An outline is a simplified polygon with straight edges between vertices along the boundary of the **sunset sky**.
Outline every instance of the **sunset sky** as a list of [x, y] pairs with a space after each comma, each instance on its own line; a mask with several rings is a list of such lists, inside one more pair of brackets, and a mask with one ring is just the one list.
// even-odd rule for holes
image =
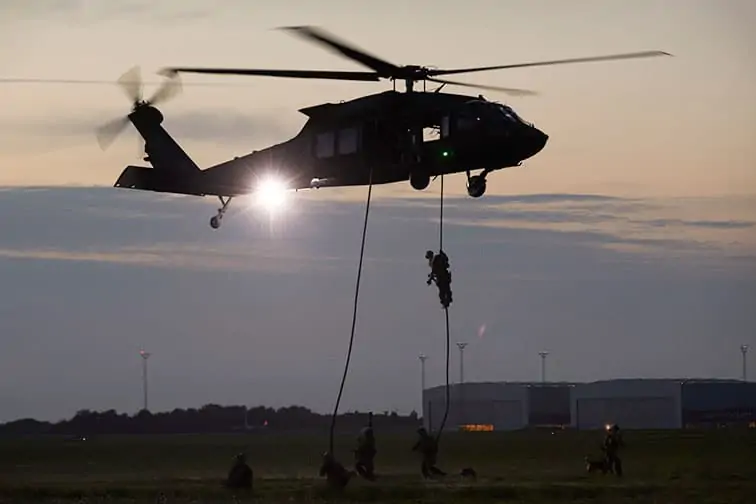
[[[405, 1], [287, 0], [145, 1], [3, 0], [0, 4], [0, 80], [17, 78], [114, 80], [137, 64], [148, 81], [158, 83], [157, 69], [167, 66], [199, 66], [363, 70], [360, 66], [273, 28], [304, 24], [321, 26], [394, 63], [465, 67], [649, 50], [665, 50], [675, 57], [500, 71], [459, 76], [458, 80], [537, 90], [540, 96], [515, 98], [483, 91], [488, 98], [506, 102], [551, 137], [546, 149], [522, 167], [491, 174], [486, 196], [476, 201], [465, 196], [464, 176], [448, 177], [445, 186], [450, 197], [448, 240], [455, 280], [454, 338], [472, 341], [466, 352], [468, 378], [486, 380], [537, 379], [539, 349], [550, 350], [550, 376], [555, 379], [598, 379], [619, 376], [738, 376], [741, 342], [756, 345], [756, 67], [756, 3], [748, 0], [531, 0]], [[140, 163], [137, 135], [130, 130], [105, 153], [97, 147], [95, 127], [128, 112], [130, 105], [117, 85], [0, 84], [4, 112], [0, 116], [0, 296], [0, 400], [3, 421], [25, 415], [56, 419], [86, 407], [134, 411], [140, 406], [139, 346], [152, 350], [154, 408], [198, 406], [206, 402], [282, 405], [299, 403], [324, 412], [333, 406], [348, 336], [365, 188], [297, 194], [286, 214], [272, 224], [241, 201], [233, 203], [222, 231], [207, 226], [216, 202], [108, 189], [126, 165]], [[429, 381], [436, 385], [443, 377], [442, 313], [434, 292], [425, 286], [424, 250], [436, 246], [437, 210], [424, 195], [438, 196], [438, 183], [418, 194], [403, 183], [375, 189], [380, 203], [372, 215], [356, 349], [343, 407], [410, 410], [419, 405], [419, 351], [429, 354]], [[186, 75], [184, 92], [163, 107], [166, 128], [202, 168], [294, 136], [306, 120], [298, 108], [387, 90], [391, 84]], [[212, 82], [226, 87], [194, 87], [189, 84]]]

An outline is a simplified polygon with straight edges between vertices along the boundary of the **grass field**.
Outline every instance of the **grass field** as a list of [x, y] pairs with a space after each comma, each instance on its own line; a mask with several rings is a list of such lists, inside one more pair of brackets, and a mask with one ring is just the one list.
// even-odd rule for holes
[[[319, 456], [326, 445], [327, 435], [259, 433], [247, 435], [150, 436], [102, 437], [78, 442], [59, 438], [0, 440], [0, 502], [77, 502], [84, 495], [88, 502], [155, 502], [161, 491], [170, 503], [234, 502], [234, 495], [220, 486], [234, 454], [245, 448], [255, 475], [255, 487], [251, 495], [237, 494], [237, 502], [292, 503], [296, 502], [357, 501], [382, 503], [457, 502], [558, 503], [562, 502], [687, 504], [692, 503], [756, 503], [756, 431], [720, 431], [648, 432], [626, 432], [623, 459], [626, 475], [620, 478], [585, 473], [583, 456], [597, 454], [602, 433], [575, 432], [455, 433], [442, 437], [439, 465], [451, 474], [442, 482], [424, 482], [419, 475], [419, 460], [410, 450], [415, 434], [377, 434], [379, 453], [375, 462], [381, 478], [374, 484], [355, 479], [340, 498], [326, 493], [323, 479], [318, 478]], [[352, 435], [338, 439], [337, 457], [351, 466]], [[463, 482], [455, 473], [468, 464], [480, 474], [477, 482]]]

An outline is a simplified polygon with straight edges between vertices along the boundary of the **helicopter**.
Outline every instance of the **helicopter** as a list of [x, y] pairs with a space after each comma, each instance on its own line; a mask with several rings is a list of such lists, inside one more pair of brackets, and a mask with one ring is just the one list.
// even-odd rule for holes
[[[479, 198], [485, 194], [488, 173], [518, 165], [545, 149], [548, 135], [518, 115], [512, 107], [483, 97], [440, 92], [445, 85], [479, 88], [520, 96], [537, 94], [529, 90], [489, 86], [446, 80], [438, 76], [514, 68], [671, 55], [662, 50], [483, 67], [446, 70], [414, 65], [399, 66], [370, 54], [320, 28], [309, 26], [296, 26], [283, 29], [366, 66], [373, 71], [290, 70], [186, 67], [166, 67], [159, 72], [167, 79], [150, 100], [143, 100], [138, 67], [124, 74], [118, 81], [132, 101], [132, 110], [127, 116], [100, 128], [96, 136], [104, 150], [130, 121], [144, 140], [144, 159], [152, 167], [127, 165], [113, 187], [186, 195], [219, 197], [221, 206], [210, 220], [212, 229], [218, 229], [232, 199], [275, 185], [280, 189], [295, 190], [385, 184], [408, 181], [413, 189], [423, 191], [438, 176], [465, 172], [467, 179], [467, 192], [470, 197]], [[388, 79], [393, 82], [393, 89], [337, 103], [325, 103], [299, 109], [308, 119], [297, 135], [281, 143], [201, 169], [161, 125], [165, 118], [155, 105], [175, 95], [182, 88], [179, 77], [182, 73], [256, 76], [372, 82]], [[427, 82], [442, 84], [436, 90], [427, 91]], [[397, 81], [405, 83], [404, 93], [396, 90]], [[422, 81], [423, 91], [416, 91], [413, 86]]]

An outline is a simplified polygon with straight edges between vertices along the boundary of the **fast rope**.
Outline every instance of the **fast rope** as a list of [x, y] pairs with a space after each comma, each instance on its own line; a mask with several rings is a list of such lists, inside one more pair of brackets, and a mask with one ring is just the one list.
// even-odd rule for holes
[[334, 433], [338, 410], [349, 368], [355, 333], [360, 284], [364, 254], [367, 228], [371, 198], [372, 190], [372, 181], [373, 169], [371, 165], [369, 176], [369, 181], [363, 229], [359, 262], [354, 298], [351, 332], [346, 360], [338, 394], [331, 420], [329, 438], [329, 452], [333, 457], [334, 451]]
[[[436, 444], [438, 444], [447, 420], [450, 408], [450, 382], [449, 378], [450, 364], [450, 330], [448, 306], [444, 306], [445, 317], [446, 339], [445, 374], [445, 406], [444, 415], [439, 429], [436, 435]], [[443, 252], [443, 224], [444, 202], [444, 175], [440, 174], [440, 207], [439, 230], [439, 252]]]

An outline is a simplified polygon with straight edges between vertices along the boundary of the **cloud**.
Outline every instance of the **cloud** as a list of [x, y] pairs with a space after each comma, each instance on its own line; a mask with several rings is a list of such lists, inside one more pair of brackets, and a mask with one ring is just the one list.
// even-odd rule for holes
[[699, 220], [669, 219], [656, 219], [652, 220], [641, 221], [644, 224], [657, 227], [674, 227], [678, 226], [707, 228], [718, 229], [747, 229], [756, 226], [756, 223], [749, 221], [741, 221], [733, 220], [721, 221]]
[[129, 19], [163, 23], [203, 18], [212, 16], [214, 10], [193, 0], [184, 0], [178, 3], [159, 3], [143, 0], [121, 0], [112, 3], [88, 0], [5, 0], [0, 12], [4, 12], [4, 16], [17, 20], [32, 19], [57, 19], [61, 17], [80, 22], [97, 22]]

